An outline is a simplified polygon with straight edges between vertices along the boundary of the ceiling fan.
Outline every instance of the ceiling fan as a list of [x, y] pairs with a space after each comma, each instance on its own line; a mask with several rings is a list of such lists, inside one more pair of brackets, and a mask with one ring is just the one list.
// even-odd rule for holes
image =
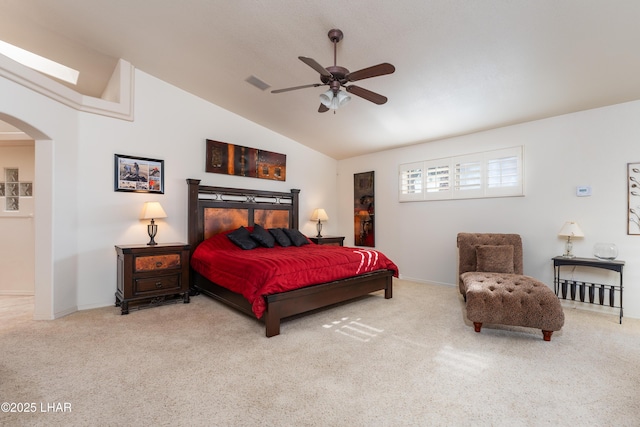
[[325, 68], [312, 58], [300, 56], [298, 58], [303, 62], [318, 72], [320, 76], [321, 83], [316, 83], [270, 91], [274, 94], [306, 88], [324, 86], [329, 86], [330, 89], [320, 95], [321, 102], [318, 112], [322, 113], [332, 109], [336, 109], [350, 100], [350, 96], [340, 90], [342, 86], [348, 92], [369, 101], [379, 105], [386, 103], [388, 99], [386, 97], [353, 84], [347, 85], [351, 82], [384, 75], [391, 74], [395, 71], [395, 67], [391, 64], [387, 63], [383, 63], [352, 72], [346, 68], [337, 65], [337, 56], [336, 51], [337, 43], [343, 39], [344, 35], [342, 31], [338, 29], [333, 29], [328, 32], [328, 37], [334, 45], [334, 65]]

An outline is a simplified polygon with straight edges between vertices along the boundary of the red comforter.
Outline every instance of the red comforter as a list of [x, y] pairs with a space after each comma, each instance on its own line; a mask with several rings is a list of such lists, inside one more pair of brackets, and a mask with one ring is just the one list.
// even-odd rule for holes
[[195, 250], [191, 260], [191, 266], [199, 273], [211, 281], [232, 291], [241, 294], [251, 303], [253, 311], [257, 318], [261, 318], [265, 310], [265, 302], [262, 296], [359, 275], [381, 269], [394, 270], [394, 276], [398, 278], [398, 267], [383, 254], [371, 249], [310, 244], [297, 247], [284, 247], [277, 245], [273, 248], [260, 247], [250, 250], [243, 250], [230, 241], [224, 232], [202, 242]]

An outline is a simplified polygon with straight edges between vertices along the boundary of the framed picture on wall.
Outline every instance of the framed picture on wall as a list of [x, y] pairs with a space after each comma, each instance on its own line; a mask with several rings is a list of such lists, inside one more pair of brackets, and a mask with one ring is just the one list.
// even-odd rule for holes
[[155, 159], [136, 157], [118, 154], [115, 154], [114, 191], [145, 192], [164, 194], [164, 161]]
[[374, 177], [374, 171], [359, 173], [354, 174], [354, 241], [356, 246], [375, 247], [375, 200]]
[[206, 172], [240, 176], [281, 181], [286, 181], [286, 155], [269, 151], [206, 139]]
[[627, 210], [628, 217], [627, 226], [628, 227], [627, 231], [628, 235], [640, 235], [640, 162], [635, 163], [628, 163], [627, 168], [628, 205]]

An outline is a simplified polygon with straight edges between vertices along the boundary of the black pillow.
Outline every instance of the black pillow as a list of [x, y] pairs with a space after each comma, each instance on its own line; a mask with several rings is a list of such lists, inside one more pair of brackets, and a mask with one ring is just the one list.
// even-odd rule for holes
[[273, 236], [266, 230], [258, 224], [254, 224], [253, 232], [249, 235], [262, 246], [269, 248], [273, 248], [275, 244], [275, 240]]
[[234, 244], [245, 250], [253, 249], [257, 247], [256, 241], [252, 239], [249, 231], [243, 226], [241, 227], [226, 235]]
[[291, 229], [285, 228], [287, 229], [283, 229], [284, 231], [290, 239], [293, 244], [298, 247], [304, 245], [309, 244], [307, 237], [302, 234], [299, 230], [295, 229]]
[[273, 229], [269, 229], [269, 231], [273, 236], [276, 242], [281, 246], [286, 247], [291, 246], [292, 242], [291, 241], [285, 232], [280, 228], [271, 228]]

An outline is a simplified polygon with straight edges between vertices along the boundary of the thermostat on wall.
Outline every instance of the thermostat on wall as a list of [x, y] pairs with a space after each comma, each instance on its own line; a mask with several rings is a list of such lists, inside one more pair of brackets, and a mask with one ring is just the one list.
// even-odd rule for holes
[[590, 186], [578, 186], [576, 189], [576, 195], [579, 197], [584, 197], [589, 196], [592, 194]]

